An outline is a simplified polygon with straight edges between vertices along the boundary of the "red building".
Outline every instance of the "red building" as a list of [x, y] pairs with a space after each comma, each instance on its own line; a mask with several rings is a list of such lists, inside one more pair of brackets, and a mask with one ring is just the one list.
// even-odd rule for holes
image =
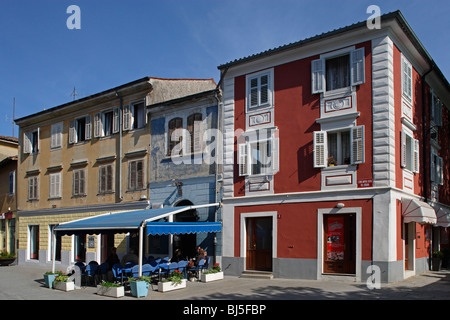
[[310, 279], [320, 279], [338, 274], [364, 281], [370, 276], [366, 269], [372, 265], [379, 266], [383, 282], [397, 281], [430, 269], [431, 252], [447, 244], [450, 209], [449, 158], [449, 125], [450, 85], [399, 11], [381, 16], [381, 29], [369, 29], [365, 21], [337, 30], [247, 57], [219, 66], [222, 78], [224, 147], [223, 182], [223, 245], [222, 264], [227, 273], [237, 275], [247, 271], [265, 271], [275, 277]]

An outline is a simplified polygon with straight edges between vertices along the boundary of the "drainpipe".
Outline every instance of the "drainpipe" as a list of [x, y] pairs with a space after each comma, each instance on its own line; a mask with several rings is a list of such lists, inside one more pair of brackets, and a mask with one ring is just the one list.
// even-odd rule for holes
[[[433, 64], [430, 69], [423, 75], [422, 80], [423, 78], [422, 87], [422, 103], [423, 133], [422, 154], [424, 171], [423, 175], [424, 193], [425, 202], [428, 203], [428, 198], [429, 194], [428, 187], [428, 178], [429, 174], [427, 170], [427, 159], [429, 159], [429, 156], [426, 151], [427, 151], [428, 139], [431, 128], [427, 130], [426, 120], [427, 114], [427, 110], [426, 106], [427, 98], [425, 87], [426, 76], [433, 71], [434, 67]], [[433, 239], [433, 231], [431, 226], [429, 260], [428, 264], [429, 266], [429, 270], [431, 270], [432, 251]]]
[[120, 101], [119, 115], [119, 119], [118, 123], [119, 127], [119, 145], [118, 166], [119, 186], [118, 185], [119, 193], [119, 201], [120, 203], [123, 199], [122, 192], [122, 163], [123, 135], [123, 126], [122, 122], [123, 116], [123, 99], [119, 94], [117, 90], [116, 89], [115, 93], [117, 97]]
[[[223, 144], [215, 142], [217, 147], [215, 157], [216, 157], [215, 162], [215, 203], [220, 202], [219, 195], [220, 188], [218, 188], [219, 184], [218, 180], [219, 172], [219, 159], [221, 159], [223, 154], [222, 145]], [[223, 110], [223, 106], [221, 100], [218, 96], [217, 91], [215, 94], [215, 98], [217, 102], [217, 118], [216, 127], [219, 132], [222, 132], [221, 121], [223, 118], [222, 114]], [[217, 235], [215, 232], [213, 243], [213, 266], [217, 261]], [[221, 206], [216, 207], [214, 217], [214, 222], [217, 222], [217, 210], [220, 210]], [[215, 139], [219, 138], [216, 135]], [[223, 141], [223, 135], [222, 137], [222, 143]]]

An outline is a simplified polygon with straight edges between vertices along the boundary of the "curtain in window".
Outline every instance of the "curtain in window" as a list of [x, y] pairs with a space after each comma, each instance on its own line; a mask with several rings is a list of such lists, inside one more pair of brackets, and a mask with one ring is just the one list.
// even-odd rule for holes
[[328, 91], [332, 90], [346, 87], [350, 86], [350, 70], [349, 55], [343, 56], [327, 60], [326, 63], [326, 90]]

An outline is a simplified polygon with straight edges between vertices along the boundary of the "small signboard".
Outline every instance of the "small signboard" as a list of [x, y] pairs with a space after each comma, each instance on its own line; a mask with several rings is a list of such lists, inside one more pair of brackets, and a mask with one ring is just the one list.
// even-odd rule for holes
[[373, 180], [371, 179], [360, 179], [362, 180], [358, 180], [358, 188], [365, 188], [372, 187], [373, 185]]

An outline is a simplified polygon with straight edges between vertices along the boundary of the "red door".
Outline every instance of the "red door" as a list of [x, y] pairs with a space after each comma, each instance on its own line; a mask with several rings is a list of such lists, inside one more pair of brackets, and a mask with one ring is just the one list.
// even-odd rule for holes
[[260, 217], [256, 218], [248, 218], [246, 226], [247, 228], [247, 245], [246, 268], [248, 270], [268, 271], [272, 271], [272, 217]]

